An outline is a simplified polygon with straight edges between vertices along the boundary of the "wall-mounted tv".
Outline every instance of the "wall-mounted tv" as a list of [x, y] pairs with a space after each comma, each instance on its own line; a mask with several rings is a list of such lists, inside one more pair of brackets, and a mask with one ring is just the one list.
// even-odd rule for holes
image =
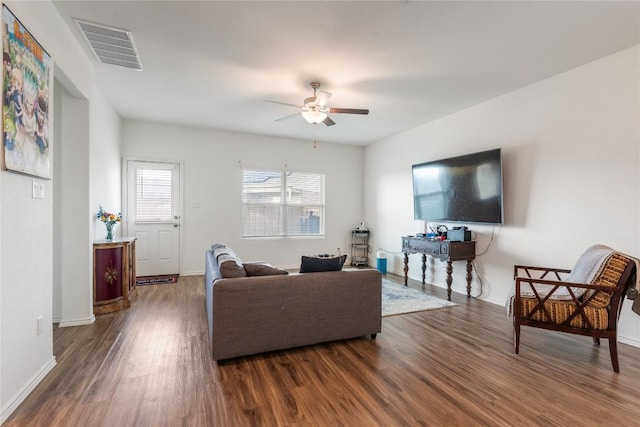
[[412, 165], [414, 208], [414, 219], [432, 222], [453, 222], [503, 224], [503, 197], [501, 148], [433, 161]]

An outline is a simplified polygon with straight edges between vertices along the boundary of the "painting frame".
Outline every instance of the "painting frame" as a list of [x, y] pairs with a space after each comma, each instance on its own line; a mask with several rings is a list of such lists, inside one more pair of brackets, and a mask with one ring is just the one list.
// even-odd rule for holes
[[2, 3], [3, 78], [2, 93], [2, 123], [3, 135], [2, 168], [9, 171], [51, 180], [52, 170], [52, 136], [50, 130], [53, 113], [53, 59], [6, 5]]

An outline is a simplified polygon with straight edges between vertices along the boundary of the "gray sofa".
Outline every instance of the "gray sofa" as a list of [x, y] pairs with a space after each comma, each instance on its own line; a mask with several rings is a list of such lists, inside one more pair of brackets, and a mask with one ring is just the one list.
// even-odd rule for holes
[[298, 273], [283, 275], [223, 278], [213, 250], [207, 250], [206, 257], [205, 292], [210, 344], [213, 359], [217, 361], [265, 352], [370, 335], [373, 339], [381, 330], [381, 275], [377, 270], [369, 269], [365, 270]]

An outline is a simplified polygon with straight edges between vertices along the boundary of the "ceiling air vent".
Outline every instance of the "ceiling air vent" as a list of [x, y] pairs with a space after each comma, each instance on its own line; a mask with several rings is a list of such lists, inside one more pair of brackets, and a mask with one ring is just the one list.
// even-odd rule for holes
[[129, 31], [87, 22], [75, 19], [85, 38], [89, 44], [96, 57], [101, 63], [124, 67], [142, 71], [142, 66], [140, 62], [138, 53], [134, 43], [132, 33]]

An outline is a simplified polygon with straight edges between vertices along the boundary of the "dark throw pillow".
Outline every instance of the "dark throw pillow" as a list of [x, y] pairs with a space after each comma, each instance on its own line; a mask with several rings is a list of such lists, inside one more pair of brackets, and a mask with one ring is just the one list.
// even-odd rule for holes
[[334, 257], [314, 257], [302, 256], [300, 271], [300, 273], [320, 272], [329, 271], [341, 271], [346, 260], [347, 254]]
[[223, 278], [235, 278], [246, 277], [247, 274], [241, 261], [236, 257], [226, 254], [222, 254], [218, 257], [218, 261], [220, 272]]
[[267, 264], [259, 263], [245, 263], [244, 268], [247, 276], [262, 276], [281, 275], [285, 275], [289, 273], [284, 270], [279, 269]]

